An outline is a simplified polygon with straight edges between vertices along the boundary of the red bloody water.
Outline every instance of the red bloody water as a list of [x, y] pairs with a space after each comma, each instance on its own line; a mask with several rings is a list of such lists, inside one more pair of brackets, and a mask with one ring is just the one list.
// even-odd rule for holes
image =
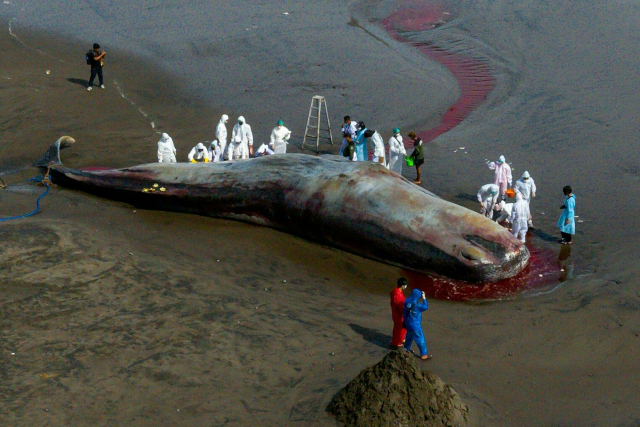
[[[424, 3], [419, 0], [404, 3], [401, 9], [381, 21], [382, 25], [393, 38], [401, 42], [410, 44], [426, 56], [444, 65], [455, 78], [460, 90], [460, 95], [454, 104], [444, 113], [438, 126], [418, 132], [418, 136], [425, 142], [431, 141], [461, 123], [470, 113], [484, 102], [495, 85], [495, 80], [488, 65], [466, 55], [449, 52], [444, 48], [428, 43], [411, 42], [403, 33], [409, 32], [430, 31], [446, 21], [449, 16], [442, 5]], [[531, 256], [529, 265], [519, 274], [512, 278], [493, 283], [474, 284], [443, 278], [438, 278], [409, 271], [404, 272], [412, 285], [422, 290], [431, 297], [448, 300], [461, 301], [506, 299], [533, 290], [542, 290], [555, 286], [559, 281], [561, 273], [556, 254], [549, 250], [534, 247], [528, 244]], [[410, 150], [410, 142], [404, 145]]]
[[[391, 36], [400, 42], [409, 43], [430, 58], [444, 65], [454, 76], [460, 88], [460, 96], [442, 117], [439, 126], [418, 132], [418, 136], [425, 142], [430, 141], [452, 129], [460, 123], [476, 108], [483, 103], [495, 85], [495, 80], [488, 65], [468, 56], [461, 54], [455, 54], [433, 44], [411, 42], [404, 36], [402, 32], [429, 31], [445, 21], [449, 16], [441, 5], [413, 2], [381, 21], [382, 25]], [[412, 148], [408, 143], [406, 148]]]
[[526, 292], [531, 293], [543, 292], [552, 289], [566, 279], [563, 263], [559, 261], [558, 253], [546, 248], [538, 248], [527, 243], [526, 245], [531, 254], [530, 263], [522, 272], [511, 278], [492, 283], [484, 283], [474, 284], [451, 279], [434, 277], [411, 271], [404, 271], [405, 276], [409, 281], [410, 285], [423, 291], [430, 297], [444, 300], [459, 301], [493, 300], [508, 299]]

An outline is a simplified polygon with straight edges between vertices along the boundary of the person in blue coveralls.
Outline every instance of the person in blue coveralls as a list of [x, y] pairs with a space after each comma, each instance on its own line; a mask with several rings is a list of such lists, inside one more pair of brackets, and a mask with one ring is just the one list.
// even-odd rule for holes
[[562, 212], [557, 224], [560, 229], [561, 235], [562, 238], [558, 242], [562, 244], [570, 245], [572, 241], [572, 237], [575, 233], [575, 219], [574, 215], [575, 205], [575, 195], [572, 194], [572, 189], [570, 186], [566, 186], [562, 189], [565, 196], [564, 204], [560, 208]]
[[409, 351], [414, 340], [420, 351], [420, 359], [425, 360], [431, 359], [433, 356], [428, 354], [425, 340], [421, 324], [422, 317], [422, 313], [428, 309], [428, 305], [425, 294], [418, 289], [414, 289], [409, 298], [405, 299], [404, 310], [404, 321], [407, 332], [404, 346], [405, 350]]

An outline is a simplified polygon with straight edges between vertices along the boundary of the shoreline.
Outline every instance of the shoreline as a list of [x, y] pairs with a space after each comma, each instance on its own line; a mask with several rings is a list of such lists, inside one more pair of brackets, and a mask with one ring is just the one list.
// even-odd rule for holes
[[[391, 332], [388, 293], [400, 274], [399, 270], [260, 227], [187, 215], [141, 210], [81, 193], [55, 188], [44, 201], [41, 215], [0, 228], [0, 286], [2, 322], [0, 364], [5, 380], [0, 386], [0, 407], [12, 425], [184, 425], [225, 423], [240, 426], [259, 423], [333, 426], [336, 422], [323, 411], [332, 395], [364, 368], [380, 361]], [[461, 303], [432, 300], [424, 322], [428, 346], [436, 357], [424, 366], [452, 385], [471, 409], [471, 425], [630, 424], [637, 413], [636, 402], [629, 398], [638, 385], [635, 364], [638, 342], [636, 301], [603, 286], [613, 279], [633, 284], [634, 270], [626, 269], [614, 278], [599, 265], [614, 256], [595, 258], [592, 276], [578, 279], [548, 295], [504, 301]], [[91, 102], [84, 88], [66, 79], [84, 79], [83, 51], [71, 45], [58, 48], [77, 63], [64, 62], [59, 71], [44, 59], [24, 51], [6, 33], [1, 36], [0, 75], [10, 63], [12, 80], [0, 79], [1, 90], [12, 95], [0, 101], [10, 121], [3, 129], [0, 157], [21, 164], [35, 160], [65, 130], [74, 129], [81, 143], [64, 157], [73, 166], [94, 166], [97, 158], [115, 167], [154, 160], [156, 137], [146, 119], [113, 89], [90, 94], [103, 96], [100, 103]], [[201, 110], [173, 95], [146, 96], [173, 86], [152, 73], [139, 80], [134, 73], [122, 90], [163, 127], [173, 122], [180, 157], [197, 138], [206, 138]], [[449, 201], [472, 204], [458, 191], [479, 180], [475, 171], [448, 185], [451, 176], [436, 167], [426, 175]], [[1, 216], [33, 209], [34, 191], [0, 191]], [[445, 152], [440, 144], [428, 155], [463, 170], [471, 170], [470, 163]], [[598, 253], [604, 247], [590, 244], [598, 228], [581, 233], [581, 251]], [[556, 204], [553, 196], [542, 196], [536, 209]], [[128, 68], [117, 61], [112, 64], [115, 73]], [[30, 177], [28, 172], [17, 175], [15, 183]]]

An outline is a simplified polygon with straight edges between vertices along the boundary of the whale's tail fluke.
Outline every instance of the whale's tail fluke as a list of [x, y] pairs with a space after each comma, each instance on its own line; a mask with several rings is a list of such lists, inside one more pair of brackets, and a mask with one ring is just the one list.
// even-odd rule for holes
[[32, 165], [35, 167], [47, 168], [53, 164], [61, 164], [60, 152], [61, 150], [69, 147], [75, 143], [75, 141], [72, 137], [68, 136], [61, 136], [55, 143], [51, 145], [46, 153], [38, 160]]

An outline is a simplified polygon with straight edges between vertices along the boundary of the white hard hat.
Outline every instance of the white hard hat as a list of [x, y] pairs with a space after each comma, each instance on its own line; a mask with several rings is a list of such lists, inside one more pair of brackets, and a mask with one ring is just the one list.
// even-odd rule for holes
[[224, 114], [223, 114], [221, 118], [223, 122], [227, 122], [228, 120], [228, 115]]
[[238, 122], [246, 123], [245, 118], [243, 116], [239, 116], [238, 118]]
[[505, 155], [501, 155], [499, 158], [499, 162], [504, 163], [506, 162], [506, 160], [504, 156]]
[[522, 178], [530, 178], [530, 175], [528, 171], [525, 171], [522, 176]]

